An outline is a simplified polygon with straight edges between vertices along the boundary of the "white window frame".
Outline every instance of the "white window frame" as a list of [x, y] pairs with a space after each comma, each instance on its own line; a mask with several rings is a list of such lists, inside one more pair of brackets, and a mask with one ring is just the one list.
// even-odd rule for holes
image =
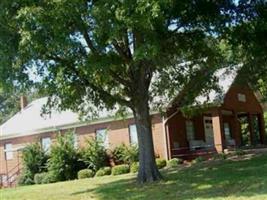
[[137, 128], [136, 124], [132, 124], [130, 125], [129, 126], [129, 134], [130, 144], [133, 145], [138, 145], [138, 137]]
[[[107, 128], [100, 128], [102, 129], [97, 129], [95, 133], [96, 133], [96, 140], [100, 141], [104, 144], [103, 145], [106, 149], [109, 148], [109, 143], [108, 132]], [[101, 139], [100, 140], [99, 135], [101, 135]]]
[[12, 143], [7, 143], [4, 145], [5, 153], [5, 159], [8, 160], [12, 160], [14, 158], [13, 151], [13, 147]]
[[[50, 151], [52, 142], [50, 137], [44, 137], [42, 138], [41, 139], [41, 144], [42, 148], [45, 152], [49, 152]], [[45, 143], [46, 140], [46, 142], [49, 141], [48, 143]]]
[[246, 96], [246, 95], [242, 93], [238, 93], [237, 97], [238, 95], [238, 101], [241, 102], [246, 102], [247, 101]]

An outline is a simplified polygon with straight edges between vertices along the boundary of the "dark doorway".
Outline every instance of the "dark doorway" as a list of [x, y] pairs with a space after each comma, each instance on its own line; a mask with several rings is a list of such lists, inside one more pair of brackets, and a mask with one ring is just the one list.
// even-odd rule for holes
[[261, 144], [261, 140], [260, 127], [259, 116], [257, 115], [253, 115], [252, 118], [252, 122], [253, 138], [253, 143], [254, 145], [258, 145]]
[[240, 115], [242, 116], [239, 116], [239, 118], [241, 129], [241, 145], [244, 146], [251, 146], [252, 142], [251, 141], [251, 136], [249, 128], [249, 121], [248, 116], [244, 115]]

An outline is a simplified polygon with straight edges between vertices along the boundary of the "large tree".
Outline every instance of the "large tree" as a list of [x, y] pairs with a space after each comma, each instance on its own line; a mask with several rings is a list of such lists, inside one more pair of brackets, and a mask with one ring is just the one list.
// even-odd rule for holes
[[267, 42], [266, 38], [267, 34], [267, 1], [263, 0], [258, 0], [250, 1], [240, 0], [234, 9], [236, 14], [233, 18], [235, 25], [231, 27], [225, 32], [224, 36], [232, 50], [232, 60], [243, 64], [243, 67], [240, 73], [240, 79], [253, 86], [256, 90], [260, 91], [265, 98], [265, 102], [267, 99]]
[[[1, 0], [0, 24], [4, 31], [0, 33], [0, 51], [6, 59], [0, 66], [6, 80], [22, 79], [25, 84], [25, 74], [34, 71], [38, 74], [42, 87], [50, 97], [48, 106], [55, 106], [62, 110], [69, 109], [79, 112], [86, 116], [94, 110], [103, 108], [124, 110], [128, 108], [132, 110], [137, 126], [140, 154], [140, 167], [138, 175], [139, 182], [151, 182], [162, 178], [155, 164], [154, 151], [152, 137], [150, 110], [153, 105], [162, 105], [178, 94], [180, 94], [179, 102], [184, 103], [199, 93], [204, 92], [212, 87], [212, 76], [214, 71], [225, 64], [222, 53], [224, 49], [219, 41], [221, 32], [227, 24], [231, 24], [231, 10], [235, 5], [230, 1], [220, 1], [200, 0], [195, 1], [179, 0], [122, 0], [118, 1], [102, 0], [48, 0], [44, 1], [32, 0]], [[188, 99], [183, 98], [190, 95]]]

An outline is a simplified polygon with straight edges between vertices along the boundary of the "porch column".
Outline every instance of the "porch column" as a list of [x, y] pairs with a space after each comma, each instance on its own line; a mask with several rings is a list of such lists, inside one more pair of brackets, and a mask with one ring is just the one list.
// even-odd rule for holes
[[266, 133], [265, 126], [265, 122], [263, 113], [259, 115], [259, 122], [260, 130], [261, 142], [262, 144], [266, 144], [265, 136], [266, 137], [265, 135]]
[[249, 113], [248, 116], [249, 127], [250, 137], [251, 144], [250, 145], [256, 144], [255, 143], [254, 139], [255, 137], [254, 136], [255, 132], [254, 134], [253, 121], [253, 117], [251, 113]]
[[212, 113], [212, 120], [214, 135], [214, 142], [215, 148], [218, 153], [222, 153], [224, 149], [223, 144], [223, 126], [222, 115], [220, 110], [217, 110]]
[[241, 134], [241, 127], [238, 117], [237, 112], [233, 111], [234, 115], [234, 125], [233, 130], [235, 141], [236, 144], [234, 144], [238, 147], [241, 146], [242, 137]]
[[171, 159], [171, 155], [172, 157], [171, 152], [171, 147], [170, 140], [169, 129], [168, 122], [165, 123], [165, 122], [164, 121], [165, 124], [164, 125], [165, 130], [166, 134], [166, 139], [167, 153], [167, 160]]

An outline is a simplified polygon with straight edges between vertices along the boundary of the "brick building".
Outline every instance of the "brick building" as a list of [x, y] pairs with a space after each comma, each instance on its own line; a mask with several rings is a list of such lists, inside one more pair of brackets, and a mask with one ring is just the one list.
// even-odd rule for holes
[[[191, 155], [196, 155], [211, 152], [222, 152], [226, 149], [235, 147], [260, 146], [264, 144], [265, 140], [265, 127], [263, 115], [264, 111], [259, 99], [248, 85], [244, 84], [240, 85], [235, 82], [237, 73], [232, 71], [230, 74], [227, 70], [223, 69], [217, 72], [218, 84], [221, 88], [221, 92], [211, 91], [207, 94], [198, 96], [195, 100], [196, 104], [192, 105], [193, 108], [203, 104], [209, 105], [197, 115], [185, 117], [180, 108], [176, 106], [175, 99], [166, 107], [166, 111], [163, 115], [157, 112], [151, 113], [154, 146], [155, 154], [162, 158], [169, 159], [175, 157], [187, 158]], [[49, 149], [55, 138], [56, 134], [65, 132], [71, 130], [75, 132], [75, 141], [78, 147], [82, 147], [87, 139], [91, 137], [102, 138], [106, 147], [111, 149], [122, 143], [128, 145], [132, 143], [137, 143], [137, 135], [133, 117], [130, 115], [123, 119], [114, 118], [114, 113], [102, 111], [97, 120], [81, 122], [77, 114], [70, 111], [66, 111], [62, 112], [52, 111], [51, 115], [43, 117], [40, 115], [42, 107], [46, 102], [46, 98], [38, 99], [28, 104], [25, 98], [21, 98], [21, 111], [14, 116], [0, 127], [0, 177], [3, 182], [7, 181], [14, 182], [19, 172], [20, 166], [20, 152], [26, 145], [33, 142], [40, 141], [44, 149]]]

